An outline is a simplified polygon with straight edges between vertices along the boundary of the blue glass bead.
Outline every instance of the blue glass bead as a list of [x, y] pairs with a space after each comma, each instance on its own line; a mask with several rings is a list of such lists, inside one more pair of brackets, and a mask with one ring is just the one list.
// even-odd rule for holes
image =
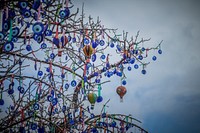
[[103, 60], [107, 57], [104, 55], [105, 54], [101, 55], [101, 59], [103, 59]]
[[65, 89], [68, 89], [69, 88], [69, 84], [67, 82], [65, 85]]
[[76, 41], [76, 39], [77, 38], [73, 37], [72, 42], [75, 43]]
[[116, 125], [116, 122], [114, 120], [111, 125], [113, 127], [117, 126]]
[[27, 9], [24, 9], [22, 13], [22, 14], [24, 17], [25, 18], [29, 18], [31, 15], [31, 11]]
[[55, 54], [53, 53], [51, 53], [50, 56], [51, 59], [54, 59], [55, 58]]
[[42, 49], [46, 49], [47, 48], [47, 44], [46, 43], [42, 43], [40, 48]]
[[89, 44], [89, 42], [90, 42], [88, 38], [85, 38], [84, 40], [84, 44]]
[[11, 95], [14, 93], [14, 89], [8, 89], [8, 94]]
[[2, 31], [1, 33], [0, 31], [0, 41], [4, 40], [5, 36]]
[[134, 64], [135, 60], [135, 58], [131, 58], [129, 62], [131, 63], [129, 64]]
[[134, 66], [135, 69], [138, 69], [139, 67], [136, 63]]
[[31, 51], [32, 49], [31, 45], [26, 45], [26, 49], [27, 51]]
[[61, 74], [61, 78], [65, 78], [65, 74]]
[[92, 62], [95, 62], [96, 60], [96, 54], [93, 54], [91, 58], [92, 58]]
[[37, 35], [35, 39], [36, 39], [36, 41], [40, 44], [43, 40], [43, 35]]
[[87, 76], [84, 76], [84, 82], [87, 82]]
[[71, 82], [71, 86], [74, 87], [75, 87], [77, 83], [75, 82], [77, 81], [73, 80]]
[[53, 97], [51, 96], [53, 95], [48, 95], [47, 98], [48, 101], [51, 102]]
[[131, 66], [128, 66], [127, 70], [128, 68], [128, 71], [131, 71], [132, 67], [131, 69]]
[[67, 8], [63, 9], [65, 10], [60, 10], [59, 15], [61, 19], [64, 19], [68, 17], [70, 13], [69, 9]]
[[48, 66], [46, 69], [47, 72], [50, 72], [50, 70]]
[[4, 44], [3, 49], [5, 52], [9, 52], [13, 50], [14, 48], [14, 44], [12, 42], [8, 42]]
[[37, 10], [39, 8], [40, 4], [40, 0], [34, 0], [34, 2], [32, 6], [33, 9]]
[[53, 98], [51, 102], [54, 107], [58, 102], [57, 98]]
[[65, 112], [67, 109], [65, 105], [62, 107], [62, 111]]
[[122, 85], [126, 85], [126, 80], [123, 80], [122, 83]]
[[69, 34], [68, 38], [68, 42], [70, 42], [72, 38]]
[[116, 45], [118, 51], [119, 51], [120, 53], [121, 49], [120, 45]]
[[105, 118], [106, 117], [106, 113], [102, 113], [102, 118]]
[[143, 69], [141, 72], [143, 73], [141, 74], [146, 74], [146, 70]]
[[38, 129], [38, 133], [44, 133], [45, 131], [44, 127], [39, 127]]
[[159, 54], [162, 54], [162, 50], [160, 48], [158, 51]]
[[99, 103], [103, 101], [103, 97], [102, 96], [98, 96], [97, 99], [98, 104]]
[[2, 99], [0, 99], [0, 105], [4, 105], [4, 100]]
[[92, 41], [92, 47], [95, 49], [98, 45], [99, 44], [95, 42], [97, 41]]
[[37, 124], [36, 123], [32, 123], [31, 125], [31, 129], [34, 130], [38, 129], [37, 128]]
[[72, 125], [76, 124], [75, 123], [74, 120], [70, 120], [69, 124], [70, 123]]
[[37, 22], [33, 25], [32, 30], [34, 33], [35, 34], [42, 34], [42, 33], [44, 29], [44, 25], [40, 22]]
[[50, 30], [46, 30], [45, 32], [45, 36], [51, 36], [52, 35], [52, 31]]
[[[19, 33], [19, 31], [20, 31], [18, 27], [16, 27], [12, 29], [12, 35], [13, 37], [17, 37]], [[0, 39], [1, 41], [1, 36]]]
[[154, 61], [156, 61], [157, 57], [155, 56], [153, 56], [152, 59]]
[[19, 93], [20, 92], [22, 94], [23, 94], [25, 90], [24, 91], [24, 87], [20, 87]]
[[110, 43], [110, 47], [113, 48], [114, 47], [114, 43]]
[[92, 118], [96, 117], [95, 116], [93, 113], [89, 116]]
[[35, 110], [38, 110], [39, 108], [39, 104], [37, 103], [36, 102], [33, 106], [34, 111]]
[[142, 60], [143, 58], [142, 54], [141, 56], [140, 54], [138, 57], [139, 60]]
[[38, 76], [42, 76], [43, 74], [43, 72], [42, 71], [38, 71]]
[[105, 43], [104, 40], [100, 40], [99, 44], [101, 45], [99, 46], [104, 46]]
[[27, 6], [28, 5], [27, 2], [18, 2], [18, 4], [21, 9], [25, 9]]
[[145, 48], [143, 46], [141, 50], [144, 52], [145, 50]]

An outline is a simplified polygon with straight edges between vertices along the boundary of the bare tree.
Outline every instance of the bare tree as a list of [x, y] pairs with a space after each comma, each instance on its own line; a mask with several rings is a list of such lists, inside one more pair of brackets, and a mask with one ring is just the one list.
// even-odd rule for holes
[[[94, 19], [90, 16], [87, 18], [84, 13], [83, 6], [80, 14], [79, 7], [75, 10], [72, 2], [67, 0], [49, 0], [19, 1], [15, 0], [9, 1], [4, 0], [1, 5], [0, 18], [0, 106], [1, 108], [0, 131], [5, 132], [18, 132], [33, 131], [42, 133], [45, 132], [97, 132], [101, 131], [108, 132], [118, 132], [135, 131], [148, 132], [139, 125], [141, 122], [130, 115], [114, 114], [106, 112], [105, 109], [109, 100], [103, 103], [101, 113], [96, 115], [91, 110], [95, 109], [94, 104], [102, 102], [103, 98], [101, 94], [102, 88], [102, 84], [109, 82], [109, 78], [113, 76], [118, 76], [121, 80], [121, 84], [116, 88], [116, 92], [122, 100], [127, 91], [125, 87], [126, 83], [125, 69], [131, 70], [141, 67], [142, 74], [147, 74], [145, 69], [149, 62], [147, 62], [148, 52], [152, 50], [158, 50], [159, 55], [162, 53], [160, 46], [162, 40], [156, 47], [146, 48], [140, 45], [151, 39], [139, 39], [139, 31], [135, 37], [128, 38], [128, 32], [123, 32], [122, 34], [118, 34], [116, 29], [107, 28], [102, 25], [99, 18]], [[86, 105], [87, 100], [91, 103], [90, 107]], [[151, 58], [156, 61], [156, 55]], [[111, 56], [115, 57], [111, 61]], [[104, 80], [106, 76], [108, 80]]]

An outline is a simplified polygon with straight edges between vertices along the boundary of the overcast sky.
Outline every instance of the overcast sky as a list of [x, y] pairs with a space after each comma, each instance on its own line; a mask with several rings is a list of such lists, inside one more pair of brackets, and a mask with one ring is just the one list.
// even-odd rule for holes
[[[118, 85], [117, 78], [112, 78], [113, 82], [107, 84], [103, 86], [103, 95], [105, 100], [110, 99], [108, 112], [131, 114], [136, 118], [143, 122], [142, 126], [151, 133], [195, 133], [200, 132], [200, 61], [199, 57], [200, 45], [200, 1], [196, 0], [116, 0], [74, 0], [75, 7], [81, 7], [82, 3], [85, 2], [85, 13], [94, 17], [99, 16], [105, 27], [114, 28], [118, 28], [119, 32], [124, 30], [135, 36], [137, 31], [140, 30], [140, 38], [152, 38], [150, 42], [143, 45], [146, 46], [155, 46], [162, 40], [164, 40], [162, 46], [163, 54], [159, 56], [156, 62], [152, 62], [147, 68], [147, 73], [145, 76], [140, 73], [140, 70], [135, 70], [127, 73], [127, 83], [126, 87], [128, 91], [124, 99], [123, 103], [118, 102], [119, 100], [115, 90]], [[155, 50], [152, 55], [156, 54]]]

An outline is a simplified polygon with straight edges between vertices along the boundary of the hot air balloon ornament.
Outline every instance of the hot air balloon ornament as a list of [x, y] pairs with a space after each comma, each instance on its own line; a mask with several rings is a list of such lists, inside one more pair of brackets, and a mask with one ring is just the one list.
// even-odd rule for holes
[[84, 55], [89, 58], [90, 58], [94, 50], [93, 49], [91, 45], [85, 45], [83, 48]]
[[121, 86], [117, 87], [116, 91], [117, 93], [120, 97], [120, 102], [123, 102], [123, 97], [126, 93], [127, 91], [125, 87], [124, 86]]
[[92, 92], [88, 94], [88, 99], [91, 104], [91, 108], [93, 111], [95, 103], [97, 99], [97, 95], [94, 93]]

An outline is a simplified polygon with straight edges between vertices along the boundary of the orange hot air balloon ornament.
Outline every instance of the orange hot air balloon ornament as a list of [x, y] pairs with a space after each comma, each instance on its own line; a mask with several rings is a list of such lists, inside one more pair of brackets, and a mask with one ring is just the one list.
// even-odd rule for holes
[[117, 93], [120, 97], [120, 102], [123, 102], [123, 97], [126, 93], [127, 91], [125, 87], [124, 86], [121, 86], [117, 87], [116, 91]]
[[92, 93], [89, 93], [87, 97], [88, 97], [88, 99], [91, 104], [91, 109], [93, 110], [94, 109], [94, 105], [97, 99], [97, 95], [95, 93], [91, 92]]

